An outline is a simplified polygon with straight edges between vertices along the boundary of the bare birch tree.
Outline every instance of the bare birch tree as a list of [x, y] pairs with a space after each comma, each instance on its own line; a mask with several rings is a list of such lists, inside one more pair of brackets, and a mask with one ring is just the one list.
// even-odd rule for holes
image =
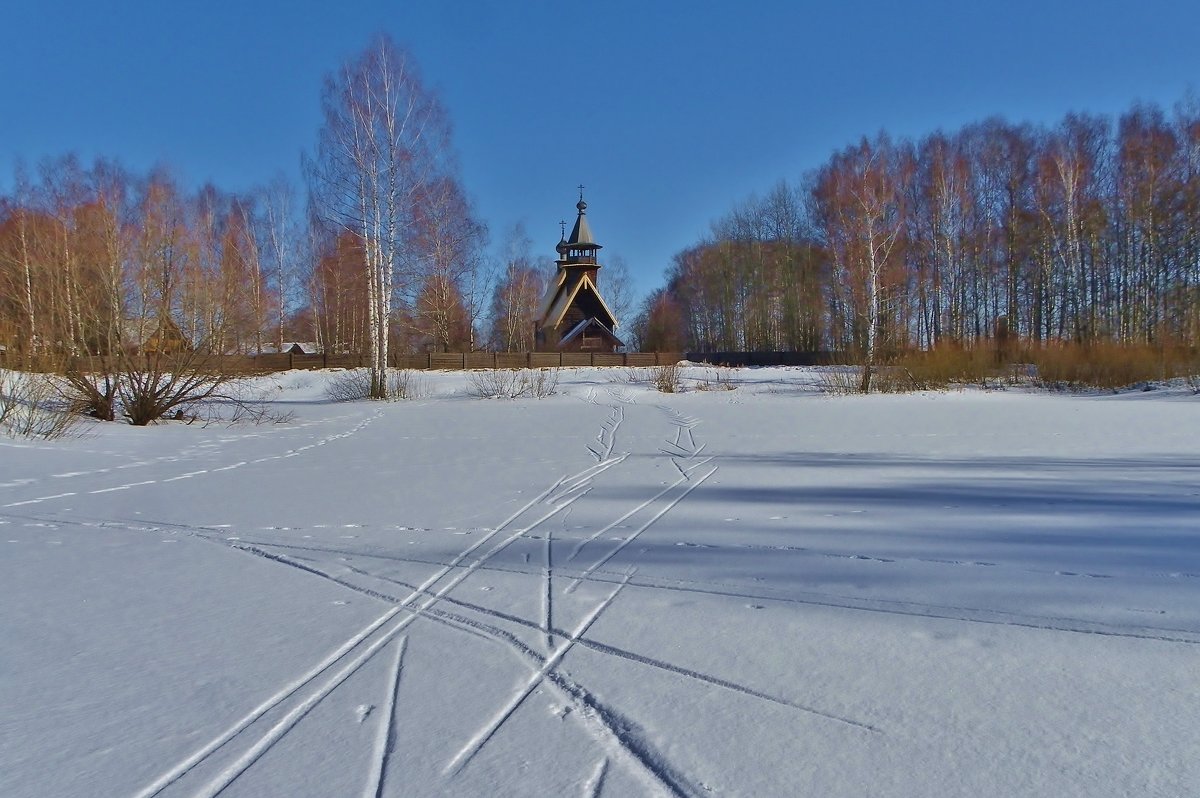
[[474, 348], [474, 324], [482, 304], [480, 293], [487, 288], [482, 249], [486, 236], [486, 228], [476, 220], [461, 185], [449, 175], [428, 184], [422, 192], [414, 209], [413, 250], [415, 256], [418, 294], [406, 299], [411, 312], [413, 330], [425, 344], [437, 351], [457, 351]]
[[[381, 35], [366, 51], [326, 78], [322, 101], [324, 119], [316, 154], [308, 163], [310, 186], [320, 215], [330, 226], [353, 233], [361, 240], [368, 298], [370, 398], [386, 398], [389, 338], [398, 270], [411, 262], [408, 251], [412, 237], [413, 207], [423, 189], [444, 171], [448, 153], [448, 123], [439, 101], [421, 82], [414, 60], [389, 38]], [[401, 280], [410, 277], [401, 271]]]
[[502, 272], [496, 282], [491, 305], [491, 345], [497, 350], [510, 352], [531, 351], [534, 347], [534, 326], [546, 285], [546, 278], [552, 267], [537, 263], [532, 253], [532, 243], [522, 222], [517, 224], [509, 232], [505, 239]]
[[272, 277], [277, 297], [276, 313], [273, 340], [277, 350], [283, 346], [288, 314], [292, 306], [299, 279], [299, 265], [302, 252], [302, 233], [297, 216], [297, 208], [293, 186], [284, 176], [280, 175], [261, 191], [263, 237], [265, 244], [265, 258]]
[[886, 277], [903, 230], [900, 184], [903, 178], [898, 172], [896, 152], [885, 136], [875, 142], [863, 141], [835, 156], [822, 173], [815, 190], [822, 213], [831, 258], [856, 308], [862, 332], [863, 364], [860, 391], [869, 393], [873, 372], [876, 366], [888, 286]]

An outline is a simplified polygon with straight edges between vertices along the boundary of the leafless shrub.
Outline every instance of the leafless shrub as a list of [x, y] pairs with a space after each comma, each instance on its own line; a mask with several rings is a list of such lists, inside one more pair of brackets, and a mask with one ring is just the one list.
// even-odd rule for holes
[[629, 366], [622, 368], [613, 368], [610, 373], [613, 377], [613, 381], [630, 384], [641, 384], [649, 381], [649, 376], [647, 368], [642, 368]]
[[117, 392], [123, 415], [134, 426], [144, 426], [167, 417], [180, 420], [190, 417], [195, 418], [200, 405], [221, 400], [233, 402], [237, 398], [226, 389], [235, 379], [234, 375], [222, 370], [218, 359], [196, 353], [184, 353], [178, 357], [156, 356], [126, 359], [118, 372]]
[[369, 397], [371, 384], [369, 374], [365, 369], [352, 369], [336, 374], [329, 382], [326, 389], [326, 394], [333, 402], [344, 402], [365, 400]]
[[649, 368], [650, 383], [661, 393], [678, 393], [681, 389], [681, 374], [679, 364], [665, 364]]
[[833, 395], [843, 395], [862, 393], [861, 378], [857, 367], [834, 367], [820, 372], [820, 380], [823, 392]]
[[[984, 346], [966, 347], [950, 343], [927, 350], [895, 353], [884, 363], [877, 364], [872, 372], [871, 389], [881, 393], [903, 393], [919, 391], [944, 391], [972, 385], [988, 388], [1006, 384], [1018, 384], [1022, 379], [1022, 369], [1001, 359], [997, 348]], [[822, 388], [826, 393], [842, 395], [862, 392], [863, 381], [858, 367], [836, 367], [821, 371]]]
[[732, 381], [732, 370], [727, 367], [716, 367], [705, 371], [704, 375], [696, 380], [695, 389], [699, 391], [728, 391], [735, 390], [737, 386]]
[[114, 421], [117, 415], [119, 376], [114, 369], [104, 367], [97, 373], [87, 373], [71, 368], [67, 369], [61, 384], [61, 393], [73, 412], [105, 421]]
[[90, 370], [68, 367], [56, 385], [59, 398], [75, 413], [110, 421], [120, 416], [135, 426], [145, 426], [163, 419], [211, 423], [261, 423], [282, 421], [289, 417], [270, 409], [265, 396], [252, 396], [247, 382], [227, 367], [225, 359], [197, 351], [137, 356], [123, 354], [88, 360]]
[[523, 382], [520, 369], [493, 369], [472, 372], [468, 375], [469, 393], [478, 398], [515, 398], [520, 395], [523, 390]]
[[880, 393], [906, 393], [929, 390], [944, 390], [949, 387], [949, 381], [936, 378], [926, 373], [919, 371], [915, 374], [906, 367], [895, 365], [876, 366], [872, 386], [874, 391]]
[[220, 394], [215, 395], [206, 400], [192, 404], [184, 411], [180, 409], [167, 418], [193, 423], [230, 425], [286, 423], [294, 418], [294, 413], [281, 411], [271, 403], [277, 393], [275, 389], [262, 387], [261, 383], [246, 379], [237, 379], [226, 382]]
[[527, 380], [527, 394], [535, 398], [546, 398], [556, 393], [561, 371], [557, 368], [528, 369]]
[[[983, 347], [967, 348], [951, 344], [937, 347], [931, 350], [905, 352], [893, 355], [887, 362], [875, 365], [872, 371], [871, 390], [882, 393], [903, 393], [919, 391], [944, 391], [970, 384], [988, 387], [1007, 372], [1007, 368], [997, 362], [994, 350]], [[863, 392], [864, 381], [859, 367], [829, 368], [821, 372], [822, 387], [827, 394], [843, 395]]]
[[1029, 359], [1036, 368], [1035, 385], [1051, 390], [1118, 389], [1137, 384], [1186, 376], [1194, 370], [1194, 354], [1183, 348], [1123, 345], [1110, 343], [1093, 343], [1088, 345], [1050, 345], [1029, 351]]
[[12, 437], [55, 439], [68, 434], [78, 421], [78, 415], [72, 413], [61, 399], [59, 390], [52, 376], [19, 372], [0, 372], [0, 429]]
[[891, 365], [892, 377], [891, 392], [943, 390], [972, 384], [987, 388], [1002, 375], [1004, 368], [998, 358], [998, 350], [993, 347], [980, 346], [966, 347], [953, 343], [946, 343], [929, 350], [902, 353]]
[[559, 368], [547, 368], [545, 369], [495, 369], [470, 372], [468, 379], [470, 394], [478, 398], [517, 398], [523, 396], [530, 396], [536, 398], [544, 398], [554, 394], [557, 389], [559, 378]]
[[204, 423], [253, 424], [257, 425], [264, 424], [286, 423], [294, 419], [294, 414], [289, 412], [279, 412], [266, 401], [258, 398], [241, 398], [228, 401], [217, 402], [205, 409], [209, 411], [204, 419]]
[[[904, 367], [895, 365], [885, 366], [876, 365], [872, 371], [871, 390], [878, 393], [899, 393], [923, 390], [936, 390], [946, 388], [946, 383], [935, 381], [923, 374], [918, 375]], [[844, 367], [825, 370], [820, 373], [822, 392], [832, 395], [848, 395], [864, 393], [864, 385], [860, 367]]]
[[[336, 402], [361, 401], [372, 397], [370, 371], [361, 368], [344, 371], [329, 382], [326, 391], [327, 397]], [[416, 371], [408, 369], [388, 369], [385, 380], [386, 398], [403, 400], [422, 398], [428, 394], [427, 386], [422, 376]]]
[[420, 399], [428, 396], [428, 387], [423, 375], [419, 371], [408, 369], [389, 369], [387, 381], [387, 387], [389, 398], [399, 400]]

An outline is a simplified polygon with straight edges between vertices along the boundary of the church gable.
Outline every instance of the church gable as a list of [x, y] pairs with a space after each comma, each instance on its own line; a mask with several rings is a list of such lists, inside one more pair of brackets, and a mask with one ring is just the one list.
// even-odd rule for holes
[[571, 315], [584, 318], [593, 317], [608, 326], [610, 330], [616, 326], [616, 320], [590, 277], [586, 275], [579, 275], [576, 279], [565, 281], [559, 289], [553, 302], [543, 318], [548, 326], [561, 327], [570, 320]]

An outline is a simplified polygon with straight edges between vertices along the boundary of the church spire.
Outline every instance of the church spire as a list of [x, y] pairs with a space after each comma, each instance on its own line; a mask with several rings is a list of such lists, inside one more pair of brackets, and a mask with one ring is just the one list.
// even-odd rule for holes
[[570, 236], [566, 241], [572, 256], [587, 256], [594, 260], [596, 252], [602, 246], [596, 243], [586, 216], [587, 204], [583, 196], [584, 186], [579, 185], [580, 198], [576, 205], [578, 214]]

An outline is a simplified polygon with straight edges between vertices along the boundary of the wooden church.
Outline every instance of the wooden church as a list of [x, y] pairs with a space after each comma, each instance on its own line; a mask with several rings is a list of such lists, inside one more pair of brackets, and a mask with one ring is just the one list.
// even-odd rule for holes
[[578, 215], [569, 238], [562, 236], [557, 246], [557, 270], [542, 304], [540, 316], [535, 322], [535, 346], [538, 351], [581, 352], [614, 352], [624, 345], [614, 332], [619, 323], [599, 292], [597, 252], [601, 247], [594, 239], [586, 216], [587, 204], [583, 199], [581, 186], [580, 200], [577, 204]]

